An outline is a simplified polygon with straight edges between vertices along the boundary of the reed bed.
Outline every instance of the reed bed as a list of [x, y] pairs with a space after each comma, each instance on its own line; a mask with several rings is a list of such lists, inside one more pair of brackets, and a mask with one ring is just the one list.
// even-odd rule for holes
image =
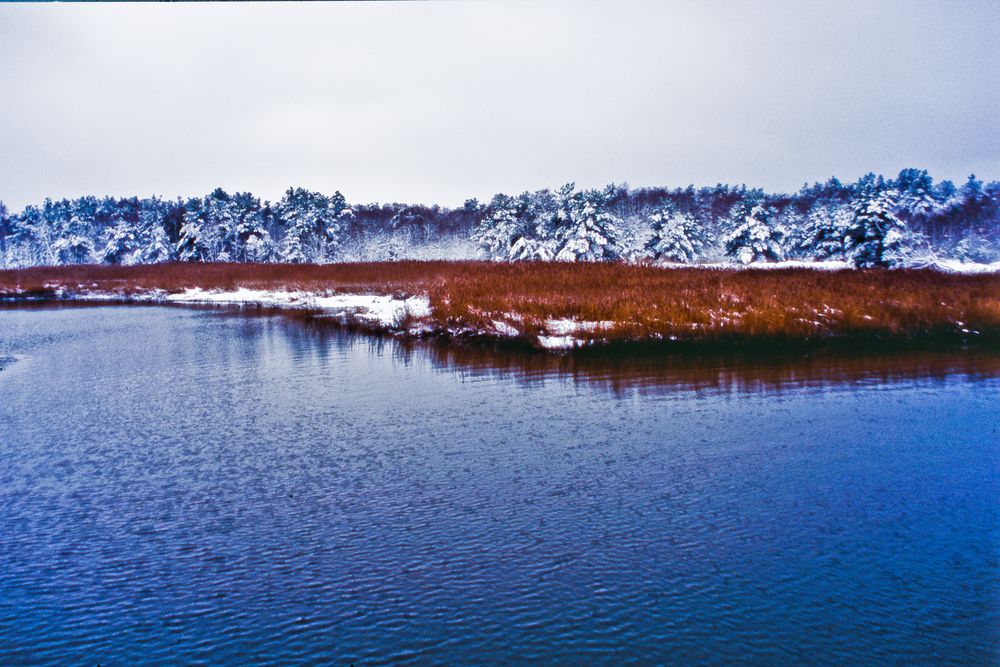
[[928, 270], [850, 270], [829, 272], [804, 269], [750, 270], [671, 268], [617, 264], [450, 262], [402, 262], [318, 265], [168, 264], [127, 267], [99, 266], [45, 267], [0, 271], [0, 295], [48, 295], [57, 287], [72, 292], [110, 292], [128, 295], [158, 290], [174, 292], [196, 287], [208, 290], [258, 289], [332, 293], [426, 294], [433, 309], [429, 324], [440, 332], [489, 332], [507, 324], [530, 336], [551, 332], [553, 320], [588, 323], [587, 335], [604, 342], [664, 340], [715, 342], [731, 340], [898, 339], [959, 338], [965, 340], [1000, 340], [1000, 275], [957, 275]]

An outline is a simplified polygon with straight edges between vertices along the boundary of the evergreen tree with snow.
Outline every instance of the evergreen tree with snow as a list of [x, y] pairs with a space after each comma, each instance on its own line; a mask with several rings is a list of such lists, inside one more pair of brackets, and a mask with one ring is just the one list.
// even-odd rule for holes
[[84, 264], [92, 262], [95, 256], [95, 246], [92, 235], [93, 210], [97, 202], [91, 198], [82, 198], [74, 202], [64, 200], [54, 203], [47, 199], [44, 212], [49, 224], [55, 231], [56, 240], [52, 245], [52, 251], [56, 263], [61, 265]]
[[783, 231], [774, 221], [776, 214], [774, 208], [765, 203], [762, 192], [756, 190], [734, 207], [731, 218], [733, 226], [723, 239], [726, 254], [745, 264], [756, 262], [767, 262], [780, 261], [784, 256], [782, 245]]
[[850, 226], [853, 213], [849, 207], [842, 205], [833, 205], [828, 202], [818, 201], [810, 208], [803, 221], [795, 228], [792, 246], [797, 256], [810, 260], [837, 260], [843, 258], [845, 237]]
[[141, 241], [138, 227], [123, 220], [109, 230], [107, 241], [102, 252], [102, 262], [112, 264], [130, 265], [137, 262], [139, 253], [141, 249]]
[[933, 180], [926, 170], [920, 170], [909, 168], [901, 171], [894, 184], [896, 193], [895, 200], [895, 212], [898, 217], [911, 223], [918, 222], [925, 222], [944, 211], [945, 206], [936, 198]]
[[30, 266], [50, 264], [55, 264], [55, 257], [52, 251], [54, 240], [51, 227], [44, 217], [42, 209], [37, 206], [28, 204], [15, 218], [13, 224], [12, 243], [13, 247], [9, 252], [11, 264], [15, 266]]
[[556, 246], [554, 257], [555, 261], [608, 261], [620, 259], [623, 254], [621, 220], [607, 210], [607, 198], [604, 192], [594, 190], [572, 193], [573, 185], [569, 184], [559, 191], [559, 203], [553, 223]]
[[12, 240], [14, 230], [12, 219], [4, 202], [0, 201], [0, 267], [8, 267], [8, 251], [9, 241]]
[[647, 254], [655, 260], [660, 261], [689, 263], [695, 261], [704, 248], [703, 230], [691, 214], [678, 212], [676, 207], [669, 203], [659, 206], [649, 217], [652, 224], [653, 234], [644, 247]]
[[174, 260], [174, 248], [170, 242], [169, 237], [162, 223], [163, 219], [163, 212], [158, 199], [154, 198], [142, 202], [138, 215], [139, 223], [140, 246], [137, 257], [137, 261], [142, 264], [153, 264]]
[[509, 257], [510, 261], [552, 261], [555, 257], [551, 242], [543, 239], [527, 236], [521, 236], [511, 247], [509, 251]]
[[180, 236], [176, 248], [177, 259], [184, 262], [210, 261], [211, 257], [211, 252], [200, 200], [194, 199], [186, 203], [183, 218], [183, 223], [180, 230]]
[[515, 245], [528, 234], [524, 211], [515, 198], [502, 194], [496, 194], [487, 207], [480, 222], [473, 232], [472, 237], [489, 259], [504, 261], [514, 259], [512, 250]]
[[341, 244], [342, 223], [347, 213], [346, 202], [342, 202], [342, 196], [331, 206], [330, 199], [318, 192], [311, 192], [301, 188], [289, 188], [282, 199], [275, 207], [275, 211], [285, 228], [284, 237], [281, 242], [279, 252], [282, 261], [295, 263], [312, 262], [326, 262], [334, 258]]
[[893, 211], [895, 204], [891, 195], [884, 187], [879, 187], [873, 180], [865, 183], [855, 206], [853, 219], [845, 237], [845, 251], [852, 262], [859, 268], [878, 267], [889, 267], [898, 264], [903, 250], [905, 227]]

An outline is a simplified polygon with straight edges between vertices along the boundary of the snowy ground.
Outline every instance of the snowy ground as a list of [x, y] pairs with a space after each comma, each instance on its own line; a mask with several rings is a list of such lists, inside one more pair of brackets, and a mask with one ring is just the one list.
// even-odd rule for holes
[[242, 288], [235, 291], [206, 291], [199, 288], [193, 288], [181, 293], [163, 295], [162, 301], [175, 303], [255, 305], [269, 307], [317, 310], [326, 315], [347, 318], [352, 318], [383, 328], [398, 328], [408, 319], [418, 320], [428, 317], [431, 312], [429, 301], [424, 295], [405, 298], [372, 294], [349, 294], [321, 295], [299, 292], [252, 290]]
[[983, 263], [946, 259], [936, 259], [929, 262], [926, 267], [949, 273], [974, 274], [979, 274], [1000, 273], [1000, 261], [991, 263]]
[[[735, 270], [750, 270], [807, 269], [821, 271], [835, 271], [853, 269], [852, 263], [837, 260], [823, 261], [786, 260], [777, 262], [755, 262], [748, 264], [741, 264], [730, 262], [716, 262], [691, 264], [668, 262], [655, 264], [657, 266], [667, 268], [705, 268]], [[928, 258], [908, 264], [906, 268], [928, 268], [948, 273], [977, 274], [1000, 273], [1000, 262], [984, 263], [947, 259]]]
[[[243, 288], [233, 291], [208, 290], [193, 288], [177, 293], [154, 291], [126, 296], [107, 292], [71, 292], [58, 287], [57, 292], [61, 298], [77, 301], [161, 303], [256, 306], [280, 309], [309, 310], [345, 323], [359, 325], [366, 328], [415, 334], [427, 333], [433, 330], [427, 322], [432, 312], [429, 300], [426, 296], [397, 297], [373, 294], [343, 294], [323, 295], [304, 292], [257, 290]], [[563, 318], [546, 320], [543, 332], [537, 335], [525, 333], [520, 314], [508, 313], [504, 318], [493, 320], [492, 327], [485, 331], [449, 331], [450, 334], [475, 334], [507, 339], [524, 338], [536, 342], [539, 347], [549, 350], [567, 350], [590, 344], [600, 336], [600, 330], [614, 326], [614, 322], [589, 322]]]
[[64, 299], [78, 301], [196, 304], [255, 306], [274, 308], [318, 311], [321, 315], [376, 329], [399, 330], [405, 325], [411, 334], [427, 330], [420, 322], [431, 314], [429, 299], [425, 296], [398, 297], [374, 294], [341, 294], [327, 295], [299, 292], [240, 289], [233, 291], [206, 290], [194, 288], [178, 293], [169, 293], [157, 290], [144, 293], [126, 295], [107, 292], [69, 291], [58, 287], [57, 294]]
[[812, 261], [787, 260], [778, 262], [754, 262], [747, 264], [728, 262], [715, 262], [694, 264], [670, 262], [657, 263], [656, 266], [666, 268], [702, 268], [731, 270], [762, 269], [772, 270], [783, 269], [807, 269], [825, 271], [833, 271], [850, 269], [854, 266], [844, 261]]
[[548, 335], [538, 335], [538, 342], [542, 348], [553, 350], [568, 349], [585, 344], [599, 334], [601, 329], [607, 329], [613, 327], [615, 323], [610, 321], [601, 321], [595, 322], [564, 319], [550, 319], [546, 321], [545, 328]]

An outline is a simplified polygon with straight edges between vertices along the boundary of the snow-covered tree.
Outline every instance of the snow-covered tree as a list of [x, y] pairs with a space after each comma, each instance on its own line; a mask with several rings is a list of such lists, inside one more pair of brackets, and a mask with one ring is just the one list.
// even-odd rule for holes
[[511, 247], [509, 253], [509, 259], [512, 261], [549, 261], [554, 260], [555, 256], [551, 242], [542, 239], [522, 236]]
[[899, 263], [903, 246], [905, 229], [903, 223], [893, 214], [894, 202], [888, 190], [868, 186], [862, 192], [855, 206], [853, 219], [845, 237], [845, 252], [852, 262], [859, 267], [893, 266]]
[[745, 264], [763, 261], [780, 261], [784, 256], [782, 245], [783, 231], [774, 223], [775, 211], [763, 201], [762, 197], [751, 196], [736, 206], [732, 215], [733, 227], [723, 238], [726, 254]]
[[162, 224], [164, 211], [161, 209], [159, 200], [154, 198], [150, 200], [144, 200], [139, 211], [140, 248], [137, 259], [140, 264], [151, 264], [169, 261], [174, 258], [174, 249], [170, 242], [168, 235]]
[[691, 214], [678, 212], [672, 204], [659, 206], [648, 218], [652, 224], [653, 234], [645, 244], [645, 252], [655, 260], [687, 263], [695, 261], [704, 248], [703, 230]]
[[64, 200], [54, 203], [47, 199], [44, 211], [47, 221], [54, 230], [56, 239], [52, 245], [52, 251], [56, 264], [86, 264], [95, 260], [95, 246], [92, 235], [93, 214], [97, 204], [94, 198], [82, 198], [74, 202]]
[[13, 222], [6, 205], [0, 200], [0, 267], [8, 267], [8, 249], [14, 233]]
[[331, 206], [331, 200], [320, 193], [307, 191], [301, 188], [289, 188], [282, 199], [275, 207], [275, 213], [285, 227], [285, 233], [279, 248], [279, 255], [283, 261], [295, 263], [330, 261], [335, 255], [341, 243], [342, 222], [348, 210], [341, 195]]
[[209, 256], [209, 261], [230, 262], [239, 260], [241, 241], [239, 237], [240, 220], [243, 212], [235, 199], [221, 188], [217, 188], [214, 192], [203, 200], [203, 212], [205, 239], [210, 249]]
[[176, 255], [179, 260], [184, 262], [207, 261], [211, 260], [211, 250], [209, 236], [206, 230], [200, 201], [196, 199], [190, 201], [186, 204], [179, 238], [176, 248]]
[[825, 202], [817, 202], [807, 213], [804, 220], [795, 228], [794, 238], [789, 240], [796, 256], [810, 260], [819, 260], [842, 259], [844, 251], [844, 241], [854, 213], [849, 207]]
[[554, 256], [555, 261], [607, 261], [620, 259], [623, 254], [621, 220], [606, 209], [607, 199], [605, 193], [595, 190], [573, 193], [571, 183], [559, 191], [559, 203], [554, 221], [554, 237], [557, 249]]
[[119, 223], [109, 230], [107, 240], [102, 253], [102, 259], [103, 263], [129, 265], [138, 262], [141, 246], [141, 242], [139, 230], [136, 226], [125, 221], [119, 221]]
[[8, 251], [9, 263], [13, 266], [29, 266], [49, 264], [55, 264], [55, 259], [50, 247], [54, 241], [51, 228], [46, 222], [40, 208], [34, 205], [27, 205], [20, 214], [14, 217], [12, 224], [11, 247]]
[[926, 170], [911, 169], [902, 170], [894, 183], [896, 192], [894, 213], [901, 219], [912, 222], [924, 222], [941, 213], [945, 208], [942, 202], [936, 198], [933, 180]]
[[277, 249], [272, 238], [267, 230], [260, 230], [251, 234], [244, 243], [244, 260], [248, 262], [262, 263], [271, 262], [276, 257]]
[[514, 259], [512, 249], [518, 242], [530, 234], [523, 208], [515, 198], [499, 193], [492, 199], [478, 225], [473, 232], [472, 237], [489, 259], [505, 261]]

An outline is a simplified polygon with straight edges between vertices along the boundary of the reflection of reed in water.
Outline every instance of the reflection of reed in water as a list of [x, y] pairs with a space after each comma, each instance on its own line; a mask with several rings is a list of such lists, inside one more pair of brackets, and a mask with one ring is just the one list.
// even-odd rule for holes
[[372, 355], [390, 355], [408, 365], [425, 359], [438, 368], [467, 373], [477, 377], [507, 378], [529, 384], [561, 379], [603, 387], [613, 392], [695, 390], [716, 393], [758, 393], [804, 388], [834, 388], [848, 385], [889, 383], [909, 380], [935, 383], [956, 375], [976, 380], [1000, 378], [1000, 352], [981, 349], [941, 349], [917, 347], [845, 345], [809, 348], [748, 348], [741, 351], [691, 347], [665, 353], [662, 348], [634, 346], [610, 349], [593, 348], [570, 354], [552, 354], [523, 345], [433, 340], [415, 341], [356, 333], [319, 318], [277, 318], [287, 335], [304, 345], [317, 345], [328, 348], [334, 345], [365, 346]]

